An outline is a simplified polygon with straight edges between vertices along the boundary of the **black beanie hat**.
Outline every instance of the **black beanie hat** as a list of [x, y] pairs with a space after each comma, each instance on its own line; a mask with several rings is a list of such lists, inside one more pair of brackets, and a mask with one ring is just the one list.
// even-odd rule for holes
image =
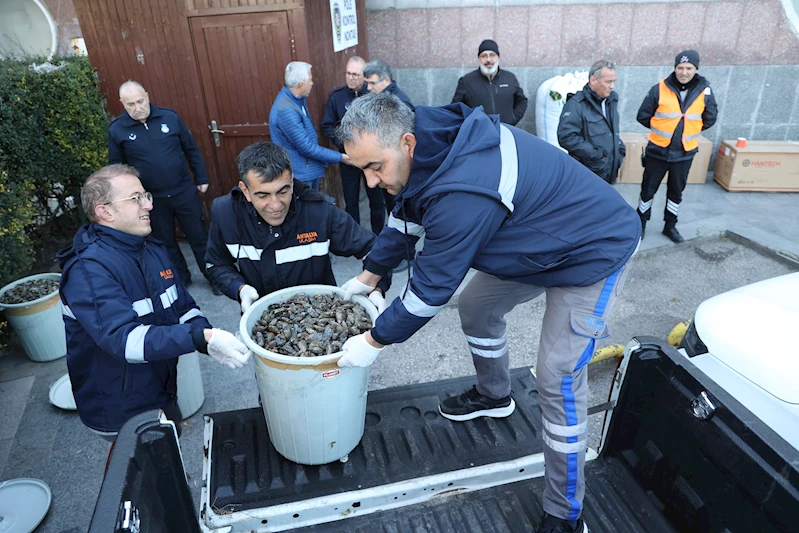
[[675, 58], [675, 67], [681, 63], [685, 63], [687, 62], [692, 64], [698, 69], [700, 65], [700, 60], [699, 53], [694, 50], [684, 50], [678, 54]]
[[492, 51], [499, 55], [498, 44], [494, 41], [489, 39], [485, 39], [480, 45], [478, 51], [478, 57], [485, 51]]

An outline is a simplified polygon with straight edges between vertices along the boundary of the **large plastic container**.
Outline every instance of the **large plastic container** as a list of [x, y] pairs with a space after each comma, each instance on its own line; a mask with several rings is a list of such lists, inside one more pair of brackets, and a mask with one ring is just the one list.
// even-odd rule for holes
[[[14, 329], [26, 353], [31, 360], [39, 362], [51, 361], [65, 356], [67, 351], [65, 329], [62, 313], [62, 306], [58, 290], [48, 295], [32, 301], [19, 304], [10, 304], [0, 303], [0, 308]], [[0, 289], [0, 296], [12, 288], [24, 282], [39, 279], [49, 279], [60, 280], [61, 275], [57, 272], [30, 276], [11, 283]]]
[[177, 368], [177, 394], [178, 406], [183, 418], [187, 419], [198, 411], [204, 402], [204, 391], [198, 351], [180, 356]]
[[[274, 353], [259, 346], [249, 337], [252, 328], [270, 304], [282, 302], [301, 292], [310, 296], [320, 294], [337, 294], [343, 297], [343, 291], [337, 287], [324, 285], [307, 285], [284, 289], [270, 294], [255, 302], [243, 315], [240, 322], [241, 336], [248, 347], [253, 351], [259, 390], [270, 439], [276, 450], [289, 460], [306, 465], [326, 464], [346, 457], [358, 444], [363, 436], [366, 407], [369, 368], [339, 368], [335, 362], [342, 356], [341, 352], [313, 358], [298, 358]], [[365, 308], [373, 322], [377, 317], [378, 311], [365, 297], [357, 296], [353, 299]]]

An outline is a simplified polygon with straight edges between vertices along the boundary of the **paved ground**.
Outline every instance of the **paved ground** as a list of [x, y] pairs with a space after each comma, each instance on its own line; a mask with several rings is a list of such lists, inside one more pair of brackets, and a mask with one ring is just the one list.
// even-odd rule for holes
[[[799, 259], [799, 196], [794, 194], [728, 193], [712, 183], [688, 186], [679, 228], [690, 241], [677, 247], [659, 234], [660, 222], [652, 222], [611, 321], [612, 336], [604, 343], [624, 343], [634, 335], [666, 336], [675, 323], [688, 318], [703, 299], [736, 287], [799, 269], [799, 264], [775, 260], [776, 254]], [[75, 413], [61, 411], [48, 403], [48, 387], [66, 371], [65, 359], [44, 363], [32, 363], [17, 349], [0, 357], [0, 481], [29, 476], [47, 481], [53, 492], [53, 503], [48, 516], [37, 531], [44, 533], [77, 533], [86, 531], [102, 479], [108, 444], [83, 427]], [[370, 389], [377, 389], [474, 373], [460, 330], [455, 299], [409, 342], [387, 349], [372, 368]], [[232, 371], [203, 356], [201, 363], [206, 400], [199, 413], [215, 412], [257, 406], [257, 391], [252, 367]], [[508, 315], [512, 366], [531, 366], [534, 362], [544, 301], [540, 299], [521, 306]], [[213, 325], [235, 331], [238, 327], [238, 304], [223, 297], [214, 297], [206, 283], [199, 281], [190, 289]], [[202, 451], [202, 417], [198, 414], [186, 420], [181, 445], [195, 500], [199, 499]], [[590, 406], [605, 401], [615, 361], [590, 366]], [[340, 283], [359, 271], [358, 261], [337, 258], [334, 266]], [[637, 185], [617, 185], [619, 192], [634, 206], [638, 195]], [[601, 414], [591, 418], [591, 443], [596, 445], [601, 422]], [[390, 295], [398, 294], [408, 277], [398, 275]], [[655, 202], [654, 213], [661, 213], [666, 199], [662, 189]], [[725, 237], [727, 230], [744, 238]]]

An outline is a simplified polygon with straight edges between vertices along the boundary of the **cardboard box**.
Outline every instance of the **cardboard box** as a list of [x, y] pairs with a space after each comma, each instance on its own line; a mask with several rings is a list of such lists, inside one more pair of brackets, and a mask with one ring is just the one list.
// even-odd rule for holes
[[[641, 165], [640, 156], [648, 143], [648, 133], [621, 133], [620, 135], [626, 147], [626, 155], [619, 174], [618, 183], [641, 183], [644, 169]], [[694, 156], [687, 182], [688, 184], [705, 183], [711, 156], [713, 143], [701, 135], [698, 140], [698, 153]], [[664, 177], [662, 184], [667, 182], [668, 172]]]
[[714, 179], [724, 188], [729, 191], [766, 191], [799, 192], [799, 142], [783, 141], [748, 141], [745, 147], [737, 149], [735, 139], [721, 142], [717, 155]]

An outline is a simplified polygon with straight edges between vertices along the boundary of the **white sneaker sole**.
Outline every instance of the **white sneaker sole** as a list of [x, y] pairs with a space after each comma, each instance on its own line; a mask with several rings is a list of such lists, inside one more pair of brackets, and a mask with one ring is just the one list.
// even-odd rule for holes
[[514, 411], [516, 406], [515, 401], [511, 398], [510, 404], [505, 407], [491, 409], [479, 411], [462, 415], [457, 415], [444, 413], [439, 405], [439, 413], [445, 418], [455, 421], [466, 421], [481, 417], [502, 418], [510, 416]]

